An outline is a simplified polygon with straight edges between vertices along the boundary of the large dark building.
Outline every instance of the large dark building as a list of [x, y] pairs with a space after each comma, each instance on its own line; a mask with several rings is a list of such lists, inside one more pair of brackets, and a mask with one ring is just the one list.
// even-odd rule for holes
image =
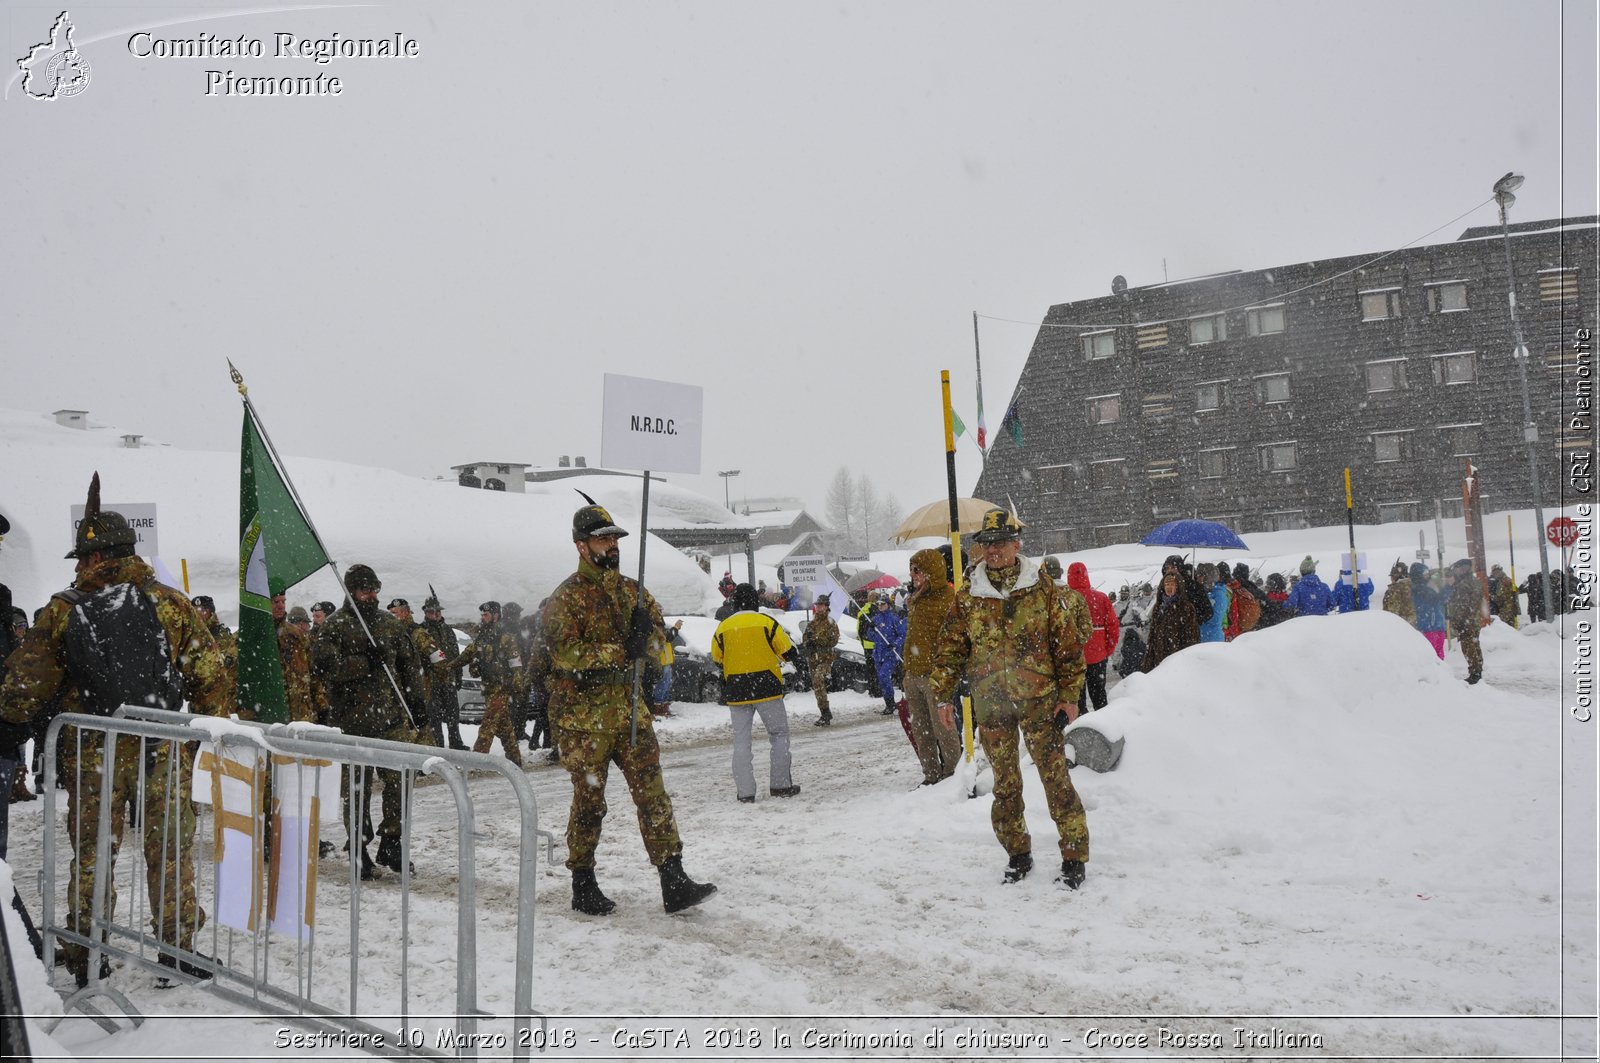
[[[1480, 469], [1486, 504], [1498, 510], [1532, 505], [1502, 232], [1491, 226], [1467, 229], [1455, 242], [1130, 288], [1117, 277], [1111, 295], [1051, 307], [1021, 375], [1012, 408], [1021, 422], [1021, 446], [1009, 430], [998, 430], [975, 495], [1017, 508], [1038, 550], [1068, 550], [1135, 541], [1155, 525], [1187, 515], [1219, 520], [1242, 532], [1338, 524], [1345, 521], [1344, 468], [1352, 468], [1358, 523], [1431, 519], [1441, 502], [1446, 516], [1460, 515], [1460, 481], [1466, 458]], [[1586, 396], [1592, 364], [1579, 330], [1595, 326], [1597, 216], [1511, 225], [1517, 299], [1529, 357], [1528, 374], [1544, 505], [1556, 505], [1572, 451], [1593, 446], [1592, 419], [1575, 427], [1571, 415], [1580, 371]]]

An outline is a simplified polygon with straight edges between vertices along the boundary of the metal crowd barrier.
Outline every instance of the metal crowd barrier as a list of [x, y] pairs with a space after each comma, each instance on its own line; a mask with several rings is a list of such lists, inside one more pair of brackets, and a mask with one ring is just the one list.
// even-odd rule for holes
[[[554, 837], [539, 829], [534, 792], [522, 771], [502, 757], [351, 736], [330, 728], [299, 724], [258, 724], [126, 705], [113, 717], [66, 713], [52, 720], [44, 741], [42, 923], [47, 958], [54, 954], [53, 941], [68, 942], [87, 948], [89, 984], [64, 998], [63, 1018], [77, 1010], [111, 1032], [118, 1027], [96, 1004], [109, 1002], [137, 1026], [143, 1017], [123, 993], [99, 977], [102, 956], [174, 980], [198, 985], [223, 998], [316, 1033], [360, 1041], [362, 1047], [386, 1055], [478, 1057], [482, 1048], [501, 1048], [517, 1059], [544, 1042], [545, 1017], [532, 1009], [536, 855], [541, 838], [550, 860]], [[393, 871], [371, 885], [362, 881], [356, 847], [348, 853], [348, 894], [341, 896], [301, 889], [296, 904], [312, 904], [307, 932], [278, 933], [264, 920], [250, 932], [224, 926], [217, 917], [222, 871], [219, 853], [205, 853], [206, 839], [221, 839], [223, 808], [211, 807], [212, 830], [197, 826], [188, 858], [195, 861], [196, 899], [208, 916], [189, 953], [161, 942], [148, 917], [166, 910], [169, 875], [163, 873], [158, 897], [148, 897], [143, 848], [146, 793], [159, 744], [169, 744], [161, 834], [162, 863], [183, 859], [177, 832], [169, 830], [177, 802], [189, 802], [195, 748], [212, 741], [219, 756], [240, 747], [257, 766], [250, 784], [259, 806], [250, 819], [230, 816], [229, 827], [252, 831], [253, 889], [265, 890], [264, 823], [259, 807], [265, 763], [338, 764], [349, 785], [348, 821], [356, 838], [361, 838], [365, 768], [399, 772], [403, 809], [396, 941], [389, 940], [382, 920], [363, 943], [363, 896], [386, 900], [395, 894]], [[498, 1015], [481, 1006], [480, 962], [478, 943], [478, 819], [467, 773], [492, 772], [509, 785], [519, 818], [511, 1013]], [[454, 800], [457, 836], [454, 1001], [413, 999], [412, 962], [436, 971], [440, 964], [433, 939], [417, 941], [433, 957], [414, 962], [411, 917], [416, 880], [443, 874], [438, 868], [411, 872], [413, 788], [418, 775], [438, 779]], [[86, 786], [83, 752], [103, 749], [89, 934], [72, 931], [60, 909], [77, 895], [57, 851], [64, 837], [71, 857], [70, 817], [61, 817], [56, 782], [57, 749], [67, 727], [77, 755], [69, 788]], [[113, 790], [119, 737], [137, 738], [140, 751], [135, 790], [126, 794], [129, 823], [116, 867], [117, 905], [107, 905], [113, 829]], [[386, 946], [378, 965], [399, 964], [393, 1010], [363, 1010], [363, 959]], [[162, 952], [214, 972], [203, 982], [159, 964]], [[498, 785], [484, 788], [498, 821], [508, 806]], [[480, 1031], [480, 1023], [511, 1020], [510, 1031]], [[348, 960], [348, 982], [341, 995], [337, 970]], [[399, 1028], [374, 1022], [380, 1017], [399, 1021]]]

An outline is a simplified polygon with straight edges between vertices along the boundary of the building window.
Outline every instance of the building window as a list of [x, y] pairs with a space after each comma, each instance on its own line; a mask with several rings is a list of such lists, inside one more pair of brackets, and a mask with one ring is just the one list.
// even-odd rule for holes
[[1372, 437], [1376, 462], [1396, 462], [1409, 459], [1411, 455], [1410, 450], [1410, 432], [1405, 432], [1376, 433]]
[[1169, 331], [1166, 325], [1139, 327], [1135, 335], [1136, 351], [1143, 352], [1157, 350], [1167, 345], [1169, 337]]
[[1036, 470], [1034, 477], [1035, 484], [1041, 494], [1053, 494], [1060, 493], [1068, 489], [1070, 483], [1071, 471], [1070, 465], [1062, 465], [1044, 466]]
[[1363, 321], [1383, 320], [1400, 317], [1400, 289], [1385, 289], [1359, 293]]
[[1406, 378], [1406, 365], [1404, 360], [1387, 360], [1366, 363], [1365, 372], [1368, 394], [1405, 389], [1407, 385]]
[[1289, 510], [1268, 513], [1264, 515], [1267, 531], [1301, 530], [1309, 526], [1304, 510]]
[[1226, 384], [1219, 380], [1213, 380], [1210, 384], [1198, 384], [1194, 390], [1194, 407], [1196, 413], [1203, 413], [1207, 410], [1220, 410], [1228, 392]]
[[1153, 484], [1165, 486], [1176, 486], [1179, 476], [1179, 461], [1175, 458], [1152, 459], [1147, 467], [1147, 478]]
[[1451, 456], [1470, 456], [1478, 454], [1480, 423], [1458, 425], [1442, 426], [1438, 430], [1448, 439]]
[[496, 472], [501, 475], [510, 475], [510, 468], [506, 465], [496, 465]]
[[1247, 334], [1251, 336], [1271, 335], [1283, 332], [1285, 328], [1285, 313], [1282, 304], [1250, 308], [1246, 313]]
[[1297, 468], [1297, 444], [1294, 440], [1264, 445], [1258, 448], [1260, 470], [1268, 472], [1283, 472], [1292, 471]]
[[1429, 313], [1435, 313], [1463, 311], [1468, 309], [1466, 284], [1462, 282], [1450, 282], [1427, 286]]
[[1111, 331], [1106, 331], [1084, 335], [1082, 341], [1085, 357], [1090, 360], [1095, 360], [1109, 358], [1115, 354], [1115, 334]]
[[1113, 459], [1091, 462], [1089, 467], [1091, 487], [1098, 489], [1109, 489], [1123, 486], [1126, 481], [1126, 459]]
[[1200, 451], [1198, 455], [1199, 473], [1201, 479], [1217, 479], [1225, 477], [1229, 471], [1230, 451], [1235, 448], [1224, 448]]
[[1263, 404], [1270, 404], [1288, 402], [1291, 397], [1289, 373], [1260, 377], [1256, 379], [1257, 401]]
[[1419, 514], [1420, 504], [1417, 500], [1404, 502], [1379, 503], [1377, 507], [1379, 523], [1406, 522], [1417, 522], [1420, 518]]
[[1558, 302], [1578, 299], [1579, 295], [1578, 270], [1572, 267], [1538, 271], [1541, 302]]
[[1111, 424], [1120, 421], [1120, 394], [1114, 395], [1093, 397], [1088, 400], [1088, 418], [1090, 424]]
[[1095, 527], [1093, 531], [1095, 547], [1108, 546], [1121, 544], [1131, 541], [1131, 525], [1127, 524], [1112, 525]]
[[1459, 519], [1463, 517], [1463, 502], [1461, 497], [1458, 495], [1453, 497], [1438, 500], [1437, 516], [1442, 519]]
[[1475, 353], [1468, 351], [1435, 356], [1431, 359], [1432, 375], [1435, 384], [1444, 385], [1470, 384], [1476, 380]]
[[1222, 313], [1189, 319], [1190, 343], [1195, 345], [1219, 341], [1227, 339], [1226, 318]]

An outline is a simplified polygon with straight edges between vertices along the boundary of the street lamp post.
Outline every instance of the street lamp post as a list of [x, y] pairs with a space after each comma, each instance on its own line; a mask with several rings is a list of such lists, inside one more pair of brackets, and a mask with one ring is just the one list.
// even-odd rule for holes
[[1524, 182], [1524, 176], [1510, 172], [1494, 184], [1494, 198], [1498, 206], [1508, 273], [1508, 299], [1515, 343], [1513, 357], [1519, 372], [1524, 422], [1523, 435], [1529, 466], [1532, 496], [1536, 520], [1536, 532], [1541, 568], [1545, 618], [1554, 618], [1548, 553], [1545, 540], [1545, 522], [1542, 504], [1537, 455], [1538, 432], [1532, 416], [1527, 369], [1528, 352], [1524, 339], [1515, 291], [1515, 276], [1511, 245], [1509, 241], [1508, 208], [1516, 201], [1513, 192]]
[[731, 470], [724, 470], [717, 473], [724, 480], [725, 496], [725, 507], [732, 510], [729, 489], [729, 483], [730, 479], [739, 475], [741, 470], [735, 469]]
[[[731, 498], [729, 490], [730, 480], [740, 474], [740, 470], [736, 469], [726, 470], [718, 471], [717, 475], [723, 478], [724, 482], [725, 496], [725, 507], [732, 511], [731, 502]], [[732, 566], [731, 551], [728, 556], [728, 567], [727, 571], [731, 571]]]

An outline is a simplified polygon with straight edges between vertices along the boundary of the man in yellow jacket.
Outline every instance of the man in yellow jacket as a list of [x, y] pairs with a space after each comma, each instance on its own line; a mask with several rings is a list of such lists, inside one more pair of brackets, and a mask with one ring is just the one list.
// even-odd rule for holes
[[801, 791], [792, 781], [789, 726], [784, 698], [783, 660], [796, 661], [798, 654], [779, 622], [760, 612], [757, 590], [748, 583], [740, 583], [732, 596], [737, 611], [722, 621], [712, 638], [712, 659], [723, 668], [724, 699], [731, 711], [734, 741], [732, 766], [738, 802], [754, 803], [756, 787], [751, 746], [754, 717], [759, 714], [769, 739], [770, 752], [769, 791], [773, 797], [792, 797]]

